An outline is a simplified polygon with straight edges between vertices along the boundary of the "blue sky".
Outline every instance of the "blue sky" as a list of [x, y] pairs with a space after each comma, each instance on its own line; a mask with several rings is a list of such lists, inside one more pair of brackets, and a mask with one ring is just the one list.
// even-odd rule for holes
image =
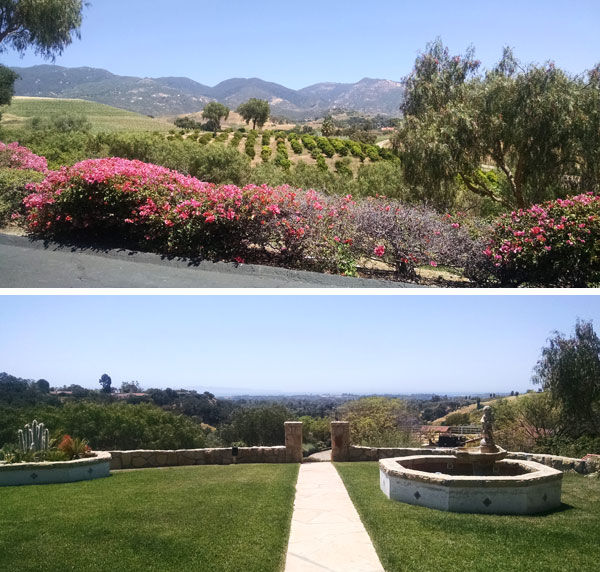
[[250, 392], [379, 393], [457, 392], [461, 393], [519, 391], [529, 389], [531, 373], [542, 347], [554, 329], [570, 334], [578, 317], [600, 324], [600, 297], [591, 295], [547, 296], [436, 295], [360, 296], [1, 296], [0, 370], [25, 378], [46, 378], [54, 385], [76, 383], [95, 388], [102, 373], [108, 373], [117, 386], [123, 381], [137, 380], [145, 387], [193, 387], [222, 394]]
[[[472, 43], [484, 65], [491, 66], [499, 59], [504, 45], [512, 46], [523, 62], [555, 61], [557, 65], [577, 74], [600, 61], [600, 35], [596, 32], [600, 17], [600, 2], [595, 0], [508, 0], [493, 2], [478, 0], [430, 0], [423, 2], [384, 0], [369, 2], [362, 0], [304, 0], [300, 2], [261, 0], [256, 2], [222, 0], [91, 0], [91, 6], [85, 9], [81, 40], [76, 40], [55, 62], [60, 65], [101, 67], [118, 74], [153, 77], [164, 76], [186, 76], [209, 85], [234, 77], [257, 77], [297, 88], [324, 81], [355, 82], [366, 76], [398, 80], [411, 71], [417, 53], [439, 35], [454, 53], [461, 53]], [[31, 53], [21, 60], [16, 54], [6, 52], [0, 58], [4, 64], [27, 66], [44, 62]]]

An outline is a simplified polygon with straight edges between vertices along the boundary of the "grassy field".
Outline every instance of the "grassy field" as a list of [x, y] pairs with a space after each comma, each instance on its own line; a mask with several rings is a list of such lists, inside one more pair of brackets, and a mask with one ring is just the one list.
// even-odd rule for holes
[[600, 557], [600, 480], [586, 478], [578, 475], [565, 475], [563, 482], [563, 508], [552, 513], [535, 516], [472, 515], [444, 512], [389, 500], [379, 489], [378, 463], [341, 463], [336, 466], [375, 546], [386, 572], [408, 570], [412, 572], [442, 570], [446, 572], [483, 571], [557, 572], [567, 570], [586, 571], [597, 570]]
[[0, 108], [2, 115], [1, 126], [8, 129], [25, 127], [29, 119], [36, 116], [47, 118], [60, 115], [72, 115], [85, 116], [92, 125], [92, 132], [105, 132], [124, 131], [131, 132], [150, 131], [167, 132], [175, 126], [161, 119], [153, 119], [149, 117], [102, 104], [82, 100], [70, 99], [22, 97], [14, 97], [11, 105]]
[[288, 539], [298, 465], [263, 465], [200, 466], [142, 470], [114, 473], [110, 478], [67, 484], [0, 488], [0, 570], [17, 572], [63, 572], [69, 570], [80, 572], [186, 571], [227, 572], [237, 571], [254, 572], [280, 571], [283, 567]]

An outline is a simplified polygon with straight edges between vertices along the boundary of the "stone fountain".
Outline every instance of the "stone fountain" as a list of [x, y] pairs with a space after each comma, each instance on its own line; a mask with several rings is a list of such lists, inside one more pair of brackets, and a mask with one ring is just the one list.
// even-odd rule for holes
[[494, 440], [492, 410], [486, 406], [483, 411], [480, 447], [463, 447], [449, 450], [449, 455], [418, 455], [380, 460], [380, 485], [382, 490], [390, 499], [441, 510], [458, 512], [509, 514], [529, 514], [548, 511], [561, 505], [562, 472], [531, 461], [506, 460], [507, 451], [497, 446]]

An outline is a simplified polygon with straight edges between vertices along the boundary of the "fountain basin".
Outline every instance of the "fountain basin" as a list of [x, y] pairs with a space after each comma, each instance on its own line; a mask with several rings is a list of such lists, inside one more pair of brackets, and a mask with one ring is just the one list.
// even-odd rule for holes
[[561, 505], [562, 472], [535, 462], [518, 460], [502, 460], [494, 462], [490, 475], [474, 475], [472, 463], [461, 462], [460, 455], [426, 455], [384, 459], [379, 462], [381, 489], [388, 498], [414, 505], [455, 512], [501, 514], [531, 514], [553, 510]]

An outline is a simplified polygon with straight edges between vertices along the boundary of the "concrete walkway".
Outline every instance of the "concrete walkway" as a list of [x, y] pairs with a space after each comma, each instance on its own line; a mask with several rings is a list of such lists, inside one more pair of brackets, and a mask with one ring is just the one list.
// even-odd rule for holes
[[339, 475], [331, 463], [320, 462], [301, 465], [296, 490], [296, 494], [286, 561], [285, 572], [384, 572], [374, 548]]

